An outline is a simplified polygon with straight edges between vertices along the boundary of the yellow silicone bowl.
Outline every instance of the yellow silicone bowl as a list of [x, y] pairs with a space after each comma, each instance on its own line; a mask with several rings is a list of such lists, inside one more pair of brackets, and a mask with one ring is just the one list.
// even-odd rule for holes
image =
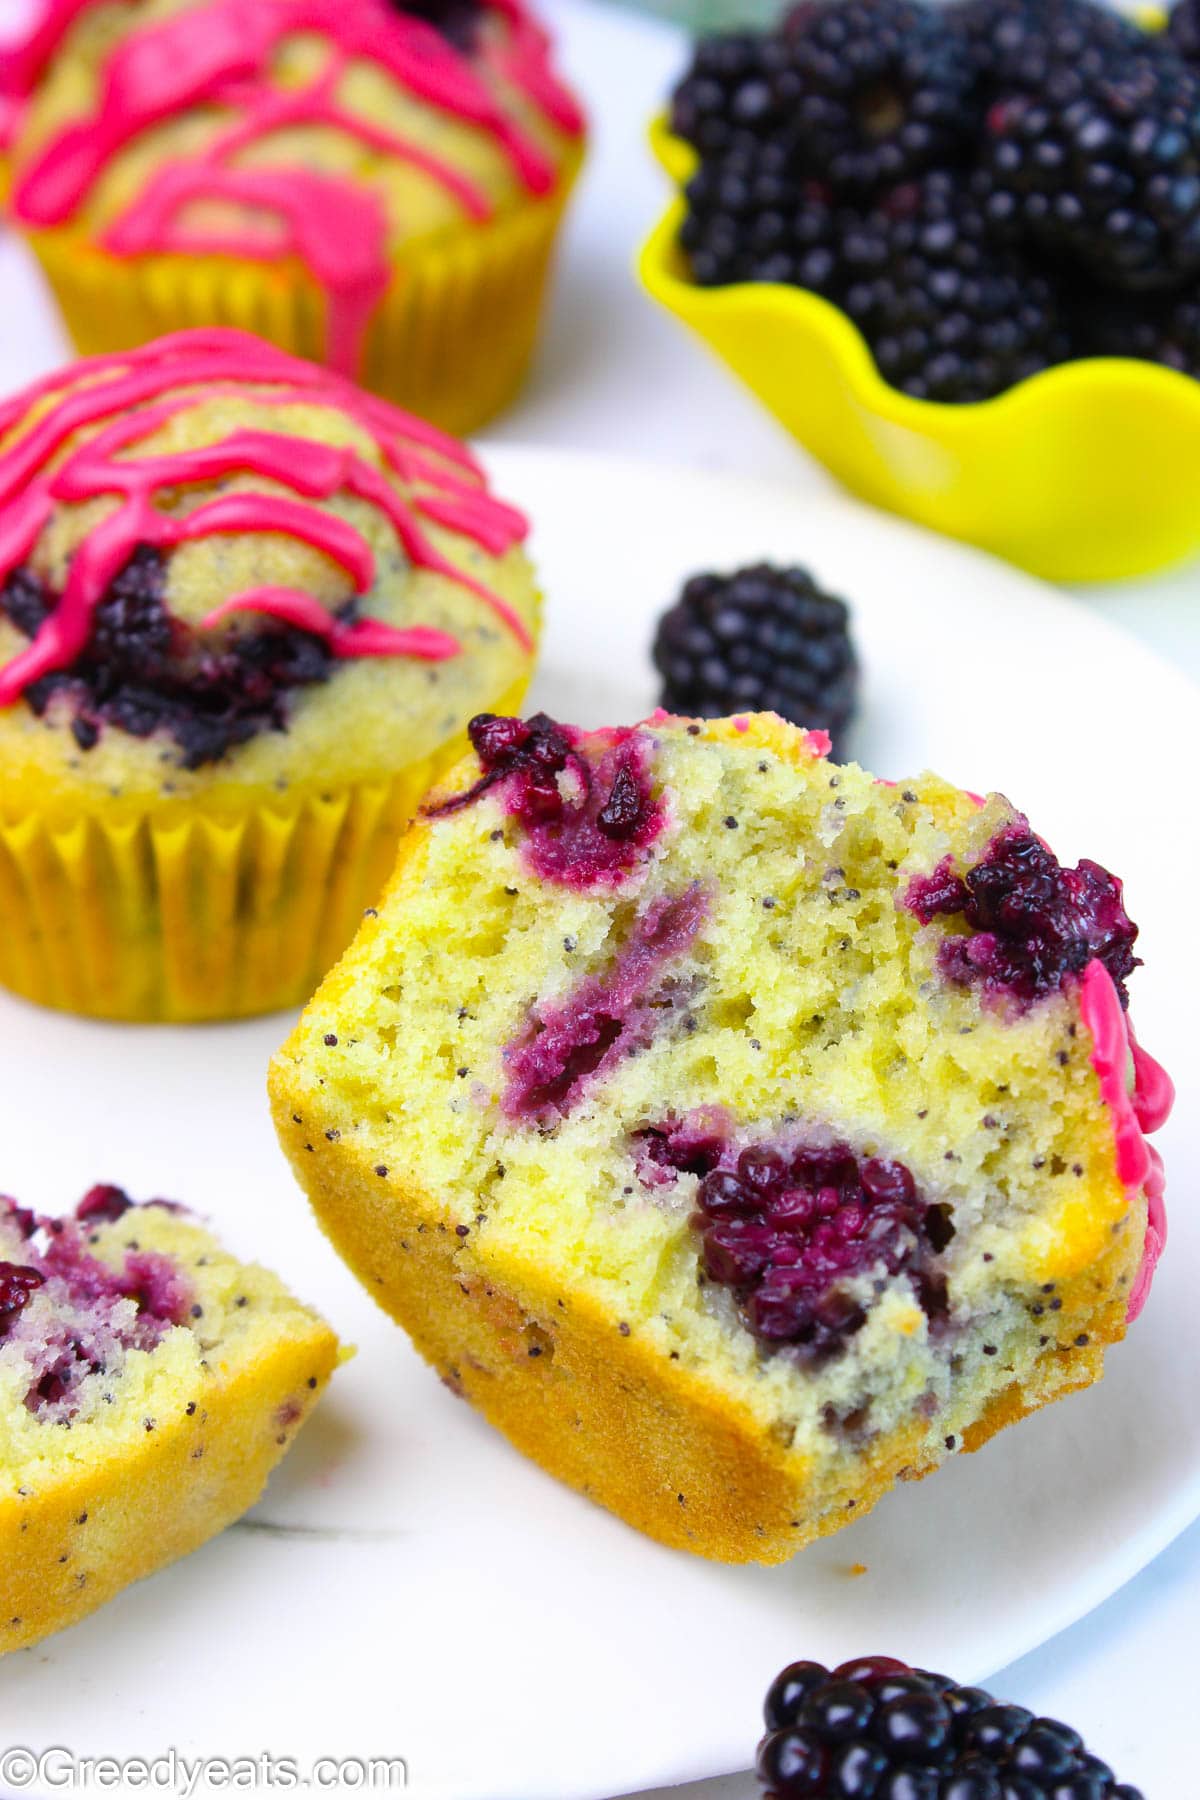
[[[678, 239], [686, 203], [679, 193], [639, 255], [639, 274], [649, 293], [693, 329], [766, 404], [784, 425], [850, 489], [873, 503], [1000, 555], [1046, 578], [1062, 581], [1106, 580], [1142, 574], [1181, 560], [1200, 545], [1200, 382], [1175, 370], [1131, 359], [1095, 358], [1047, 369], [986, 403], [951, 405], [912, 399], [884, 382], [859, 331], [844, 313], [816, 295], [783, 284], [750, 282], [722, 288], [702, 288], [691, 282]], [[680, 189], [695, 167], [695, 153], [660, 120], [651, 128], [655, 155]]]

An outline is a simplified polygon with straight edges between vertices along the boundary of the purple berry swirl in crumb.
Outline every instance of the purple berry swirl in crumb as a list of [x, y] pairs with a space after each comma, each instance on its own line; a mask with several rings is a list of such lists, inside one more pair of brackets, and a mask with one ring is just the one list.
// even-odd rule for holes
[[551, 1123], [565, 1115], [622, 1060], [645, 1046], [687, 1005], [688, 987], [671, 979], [670, 964], [692, 945], [706, 917], [709, 898], [697, 883], [677, 894], [651, 902], [606, 973], [586, 975], [559, 1004], [534, 1006], [527, 1028], [504, 1051], [506, 1080], [501, 1107], [508, 1118]]
[[666, 826], [665, 802], [653, 796], [650, 769], [652, 741], [634, 727], [587, 733], [538, 713], [525, 720], [482, 713], [471, 720], [467, 731], [483, 772], [468, 789], [425, 808], [427, 817], [445, 816], [465, 808], [495, 788], [522, 835], [522, 852], [533, 873], [543, 880], [579, 890], [617, 886], [631, 873]]
[[[91, 1253], [100, 1226], [112, 1225], [139, 1210], [121, 1189], [102, 1184], [91, 1189], [77, 1207], [74, 1218], [42, 1217], [0, 1195], [0, 1357], [12, 1350], [27, 1364], [26, 1408], [50, 1422], [67, 1424], [78, 1406], [80, 1385], [89, 1377], [118, 1369], [128, 1350], [152, 1350], [172, 1327], [191, 1323], [194, 1293], [171, 1257], [141, 1249], [132, 1228], [117, 1267]], [[168, 1206], [168, 1202], [150, 1201], [149, 1206]]]
[[938, 964], [944, 976], [955, 984], [980, 986], [989, 995], [1006, 995], [1025, 1005], [1060, 989], [1067, 977], [1080, 975], [1092, 960], [1100, 961], [1111, 976], [1123, 1007], [1128, 1005], [1127, 978], [1141, 962], [1132, 952], [1138, 931], [1124, 910], [1121, 882], [1096, 863], [1084, 858], [1074, 869], [1064, 868], [1021, 815], [994, 836], [983, 857], [961, 875], [948, 857], [930, 874], [911, 881], [904, 902], [924, 925], [939, 917], [961, 918], [970, 930], [944, 939], [938, 949]]
[[1021, 1706], [997, 1702], [991, 1693], [885, 1656], [863, 1656], [830, 1669], [815, 1661], [797, 1661], [780, 1672], [769, 1688], [763, 1709], [766, 1732], [758, 1747], [757, 1770], [767, 1800], [1144, 1800], [1140, 1789], [1118, 1781], [1110, 1765], [1089, 1751], [1076, 1729]]

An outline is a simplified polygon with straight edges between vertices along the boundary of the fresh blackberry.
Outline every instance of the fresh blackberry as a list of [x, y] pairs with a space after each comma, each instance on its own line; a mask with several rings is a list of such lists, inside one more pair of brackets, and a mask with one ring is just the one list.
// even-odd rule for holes
[[991, 107], [987, 117], [983, 183], [988, 227], [1007, 238], [1023, 242], [1117, 290], [1132, 291], [1179, 288], [1200, 274], [1200, 73], [1170, 54], [1145, 52], [1112, 59], [1100, 75], [1082, 82], [1070, 71], [1041, 90], [1009, 94]]
[[689, 259], [693, 279], [701, 286], [717, 286], [745, 280], [786, 282], [836, 299], [841, 286], [840, 223], [825, 187], [796, 174], [794, 157], [780, 145], [738, 145], [719, 158], [707, 158], [686, 188], [687, 211], [679, 239]]
[[966, 0], [950, 9], [950, 22], [964, 37], [987, 99], [1016, 91], [1037, 94], [1066, 80], [1081, 87], [1125, 56], [1146, 53], [1151, 41], [1131, 20], [1092, 0]]
[[739, 711], [771, 710], [804, 727], [828, 730], [837, 747], [856, 709], [859, 666], [850, 635], [846, 603], [821, 591], [807, 570], [760, 563], [726, 576], [706, 572], [688, 579], [676, 604], [660, 618], [653, 648], [654, 664], [664, 679], [660, 702], [670, 712], [711, 718]]
[[1186, 290], [1182, 295], [1165, 297], [1098, 294], [1093, 290], [1080, 293], [1075, 302], [1077, 340], [1085, 354], [1133, 358], [1155, 362], [1200, 379], [1200, 290]]
[[706, 156], [721, 156], [736, 145], [743, 148], [787, 137], [787, 119], [776, 92], [775, 73], [780, 48], [774, 39], [762, 33], [736, 32], [702, 38], [696, 45], [690, 67], [674, 92], [671, 111], [671, 129]]
[[981, 207], [963, 178], [940, 171], [896, 190], [858, 227], [856, 252], [847, 244], [843, 257], [859, 266], [840, 301], [866, 338], [882, 375], [890, 384], [917, 398], [956, 403], [986, 400], [1071, 353], [1054, 278], [1032, 269], [1018, 251], [990, 241]]
[[1190, 63], [1200, 63], [1200, 0], [1178, 0], [1170, 12], [1167, 30], [1168, 39], [1178, 54]]
[[974, 68], [963, 37], [948, 24], [942, 11], [915, 0], [802, 0], [785, 17], [780, 31], [788, 52], [775, 77], [774, 94], [814, 172], [826, 178], [838, 194], [867, 193], [960, 157], [978, 125]]
[[1144, 1800], [1138, 1788], [1117, 1781], [1111, 1768], [1087, 1750], [1076, 1730], [1055, 1720], [1035, 1717], [1022, 1707], [998, 1705], [989, 1693], [885, 1657], [863, 1657], [830, 1671], [812, 1661], [790, 1665], [773, 1682], [763, 1707], [767, 1733], [759, 1744], [757, 1766], [768, 1800]]
[[1189, 291], [1173, 301], [1162, 319], [1149, 359], [1200, 379], [1200, 293]]

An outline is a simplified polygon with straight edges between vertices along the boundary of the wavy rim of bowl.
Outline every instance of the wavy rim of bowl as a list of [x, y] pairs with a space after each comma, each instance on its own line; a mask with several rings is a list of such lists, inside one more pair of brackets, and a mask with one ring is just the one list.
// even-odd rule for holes
[[1160, 364], [1128, 357], [1085, 357], [1054, 365], [1025, 378], [987, 401], [945, 402], [916, 398], [889, 384], [880, 373], [864, 336], [848, 315], [832, 302], [805, 289], [777, 282], [747, 281], [704, 289], [679, 273], [678, 233], [687, 208], [682, 189], [700, 160], [692, 147], [671, 131], [665, 114], [658, 114], [649, 127], [650, 144], [657, 161], [676, 187], [676, 195], [642, 246], [637, 259], [638, 275], [649, 292], [676, 314], [697, 316], [755, 308], [788, 316], [820, 338], [860, 404], [871, 413], [923, 434], [963, 431], [980, 415], [989, 420], [1050, 404], [1076, 389], [1087, 388], [1091, 394], [1142, 389], [1175, 406], [1192, 409], [1200, 421], [1200, 379]]

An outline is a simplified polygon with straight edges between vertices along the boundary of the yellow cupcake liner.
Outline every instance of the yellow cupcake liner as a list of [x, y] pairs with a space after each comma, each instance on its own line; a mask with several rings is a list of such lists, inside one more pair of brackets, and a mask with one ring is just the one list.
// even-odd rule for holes
[[[311, 791], [293, 800], [273, 795], [238, 812], [150, 802], [144, 809], [45, 818], [33, 813], [0, 821], [0, 985], [28, 1000], [52, 1008], [109, 1020], [182, 1023], [237, 1018], [301, 1006], [350, 942], [365, 910], [378, 896], [394, 863], [398, 843], [426, 791], [466, 752], [463, 734], [396, 774], [333, 791]], [[524, 681], [496, 703], [501, 712], [520, 708]]]
[[[509, 214], [403, 250], [394, 267], [393, 280], [369, 327], [359, 378], [363, 385], [459, 437], [474, 432], [513, 401], [523, 381], [535, 344], [554, 244], [583, 153], [575, 151], [553, 194], [521, 204]], [[322, 363], [328, 342], [326, 297], [304, 268], [291, 259], [262, 264], [227, 256], [174, 254], [119, 258], [103, 250], [77, 227], [26, 233], [54, 294], [76, 349], [86, 356], [124, 350], [172, 331], [221, 325], [248, 330], [295, 354]]]
[[[846, 487], [870, 502], [996, 553], [1046, 578], [1063, 581], [1108, 580], [1145, 573], [1184, 559], [1200, 546], [1200, 381], [1177, 371], [1134, 359], [1094, 358], [1055, 366], [982, 403], [953, 405], [914, 399], [885, 383], [861, 334], [847, 315], [815, 293], [767, 281], [704, 289], [693, 282], [679, 239], [686, 203], [679, 191], [640, 253], [639, 275], [649, 293], [697, 335]], [[652, 128], [653, 149], [678, 191], [695, 168], [695, 154], [660, 118]]]

